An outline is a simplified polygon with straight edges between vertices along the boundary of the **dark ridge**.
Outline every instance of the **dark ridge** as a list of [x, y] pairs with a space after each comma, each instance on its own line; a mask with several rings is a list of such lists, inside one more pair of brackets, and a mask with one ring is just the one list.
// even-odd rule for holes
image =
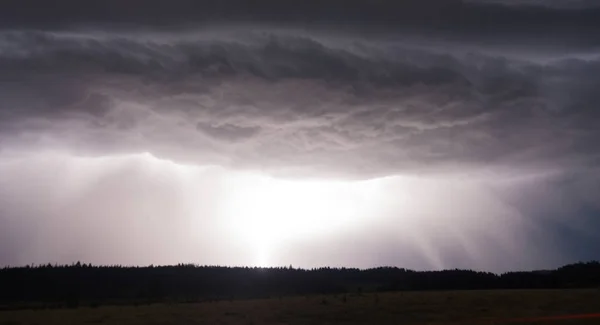
[[102, 304], [133, 304], [163, 302], [190, 302], [275, 297], [287, 295], [298, 295], [398, 291], [433, 290], [545, 289], [578, 288], [600, 288], [600, 261], [568, 265], [554, 270], [503, 273], [498, 274], [468, 270], [416, 271], [393, 267], [382, 267], [370, 269], [335, 268], [297, 269], [291, 267], [263, 268], [207, 266], [199, 266], [191, 264], [181, 264], [174, 266], [129, 267], [125, 266], [93, 266], [88, 264], [28, 266], [24, 267], [7, 267], [0, 270], [0, 309], [94, 306]]

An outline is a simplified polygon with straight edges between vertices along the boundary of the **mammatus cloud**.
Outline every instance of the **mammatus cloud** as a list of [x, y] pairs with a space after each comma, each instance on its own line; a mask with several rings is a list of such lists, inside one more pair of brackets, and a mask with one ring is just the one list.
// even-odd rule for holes
[[[546, 267], [581, 259], [599, 258], [587, 248], [597, 246], [597, 206], [599, 148], [595, 142], [599, 135], [600, 50], [597, 45], [595, 11], [566, 10], [464, 3], [460, 1], [348, 3], [345, 11], [323, 25], [333, 7], [322, 7], [322, 15], [294, 16], [287, 9], [265, 0], [263, 9], [206, 5], [207, 10], [193, 11], [193, 2], [176, 1], [168, 8], [150, 4], [148, 17], [130, 10], [102, 11], [107, 1], [87, 9], [65, 0], [55, 7], [73, 8], [51, 19], [33, 19], [20, 3], [3, 4], [12, 13], [0, 33], [0, 264], [68, 262], [78, 259], [98, 263], [149, 264], [192, 262], [211, 264], [343, 265], [364, 267], [390, 264], [416, 268], [471, 267], [494, 270]], [[383, 13], [401, 12], [414, 18], [384, 27], [374, 21], [393, 21]], [[269, 245], [251, 245], [243, 240], [265, 237], [274, 238]], [[285, 220], [303, 229], [303, 236], [293, 236]], [[289, 220], [292, 211], [303, 211], [308, 221]], [[296, 12], [313, 12], [314, 4], [308, 3]], [[313, 19], [315, 24], [307, 28], [303, 19]], [[259, 262], [261, 253], [268, 255], [268, 261]], [[540, 38], [541, 27], [551, 36]], [[337, 211], [326, 202], [339, 202]], [[283, 27], [282, 18], [294, 23]]]

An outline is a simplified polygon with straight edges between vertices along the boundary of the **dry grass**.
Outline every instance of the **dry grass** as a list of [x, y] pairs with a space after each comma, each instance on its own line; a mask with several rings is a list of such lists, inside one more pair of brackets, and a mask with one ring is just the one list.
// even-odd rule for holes
[[[415, 292], [355, 295], [292, 297], [277, 299], [255, 300], [190, 304], [162, 304], [139, 306], [109, 306], [94, 308], [5, 311], [0, 312], [0, 325], [65, 324], [100, 324], [105, 325], [164, 324], [241, 324], [245, 325], [278, 324], [400, 324], [404, 325], [419, 324], [471, 324], [475, 325], [508, 324], [507, 319], [600, 312], [600, 290], [532, 290], [528, 291], [479, 291], [457, 292]], [[600, 319], [583, 320], [543, 321], [534, 324], [600, 324]]]

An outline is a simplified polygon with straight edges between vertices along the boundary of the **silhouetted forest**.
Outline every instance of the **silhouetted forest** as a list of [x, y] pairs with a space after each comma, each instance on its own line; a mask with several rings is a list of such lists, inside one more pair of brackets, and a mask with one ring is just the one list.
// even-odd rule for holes
[[191, 302], [317, 294], [377, 292], [388, 291], [431, 290], [517, 289], [552, 288], [600, 288], [600, 261], [568, 265], [551, 271], [514, 272], [498, 274], [466, 270], [416, 271], [393, 267], [383, 267], [363, 270], [346, 268], [321, 268], [308, 270], [289, 267], [265, 268], [202, 266], [183, 264], [171, 266], [126, 267], [122, 266], [93, 266], [88, 264], [27, 266], [14, 268], [8, 267], [0, 270], [0, 308], [40, 308], [94, 306], [105, 304], [136, 304], [160, 302]]

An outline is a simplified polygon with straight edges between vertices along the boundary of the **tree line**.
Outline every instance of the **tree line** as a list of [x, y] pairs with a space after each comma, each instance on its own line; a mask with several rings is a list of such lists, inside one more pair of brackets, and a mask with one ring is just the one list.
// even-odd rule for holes
[[79, 262], [71, 265], [44, 265], [20, 267], [6, 267], [0, 270], [0, 308], [9, 309], [15, 308], [96, 306], [103, 304], [133, 304], [163, 302], [191, 302], [276, 297], [299, 295], [398, 291], [429, 290], [527, 289], [576, 288], [600, 288], [600, 262], [595, 261], [568, 265], [554, 270], [541, 271], [513, 272], [498, 274], [468, 270], [416, 271], [394, 267], [382, 267], [369, 269], [333, 268], [298, 269], [291, 267], [277, 267], [273, 268], [202, 266], [187, 264], [164, 266], [131, 267], [127, 266], [95, 266]]

